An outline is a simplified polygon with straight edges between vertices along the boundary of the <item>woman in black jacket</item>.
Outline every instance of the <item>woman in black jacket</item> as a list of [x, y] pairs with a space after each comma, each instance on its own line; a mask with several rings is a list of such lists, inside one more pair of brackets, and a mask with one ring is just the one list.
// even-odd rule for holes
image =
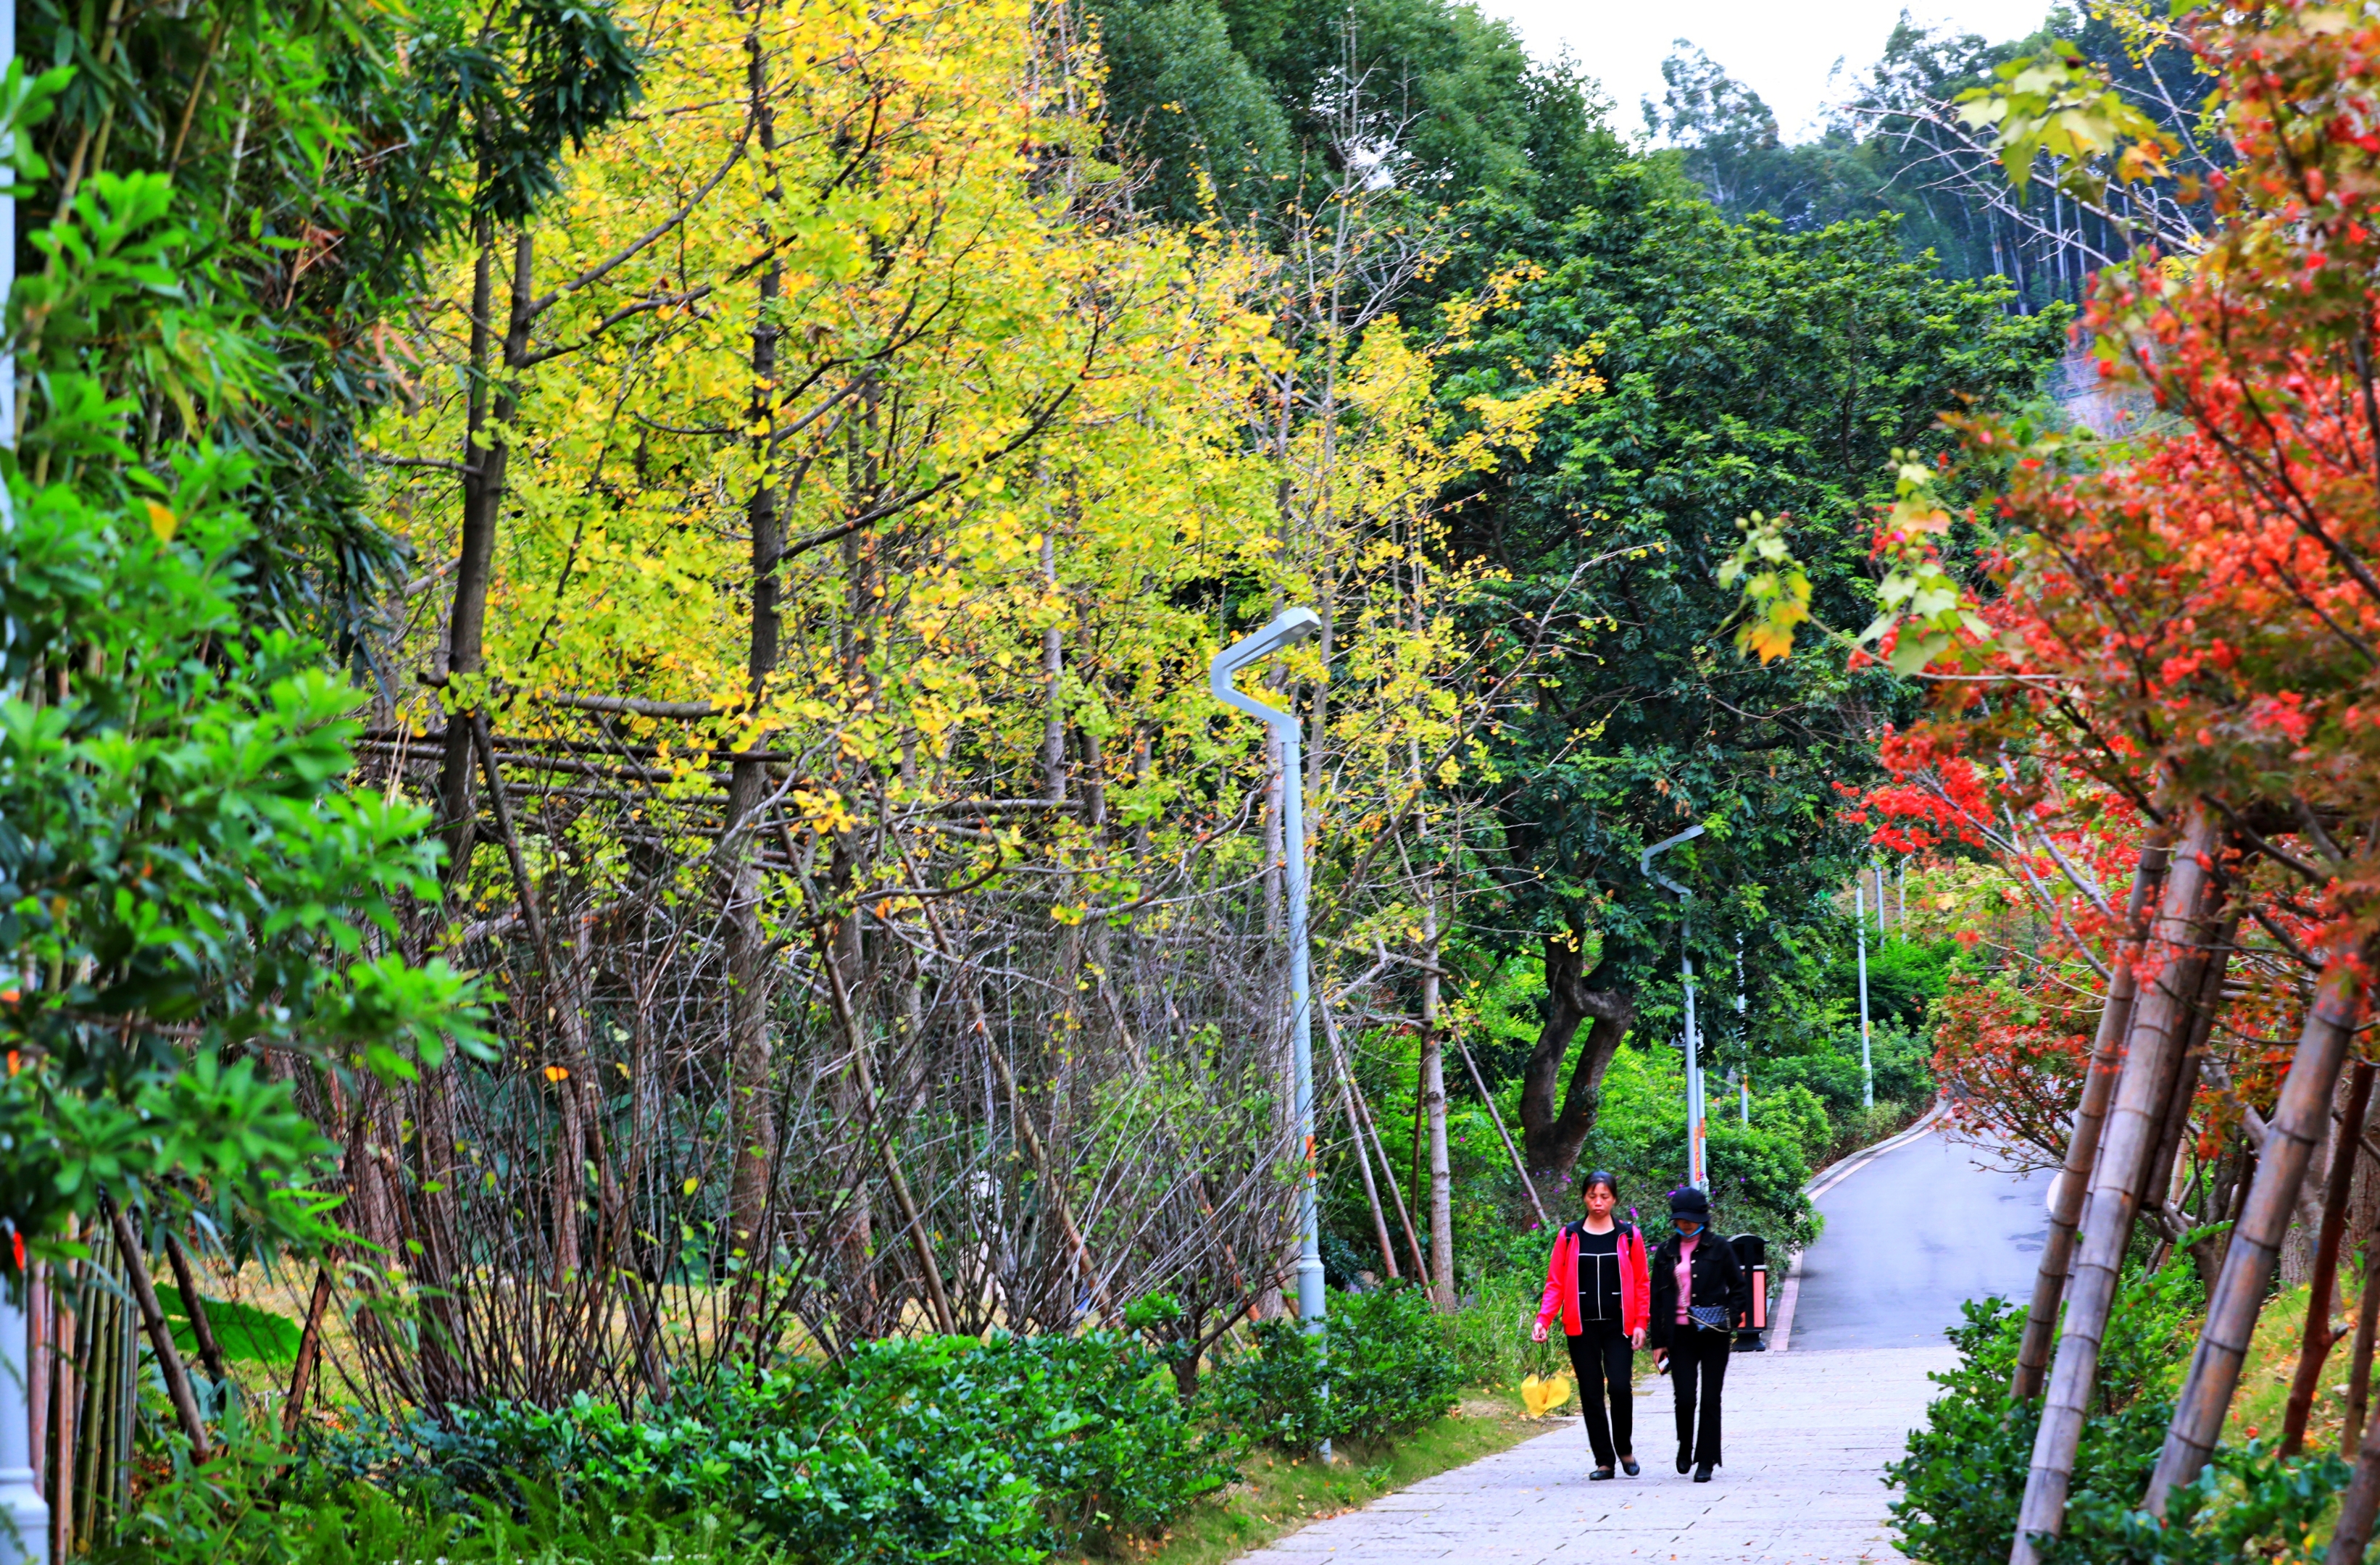
[[1658, 1365], [1665, 1360], [1673, 1388], [1679, 1444], [1677, 1471], [1693, 1470], [1694, 1482], [1707, 1482], [1721, 1461], [1721, 1392], [1737, 1322], [1748, 1314], [1750, 1280], [1730, 1244], [1709, 1231], [1707, 1197], [1701, 1190], [1687, 1186], [1670, 1195], [1672, 1231], [1649, 1257], [1651, 1303], [1648, 1341]]

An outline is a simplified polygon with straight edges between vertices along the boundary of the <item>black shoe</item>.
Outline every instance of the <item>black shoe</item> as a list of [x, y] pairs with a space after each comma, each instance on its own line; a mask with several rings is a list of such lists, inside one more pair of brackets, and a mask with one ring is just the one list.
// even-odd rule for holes
[[1612, 1480], [1615, 1476], [1614, 1469], [1609, 1466], [1600, 1466], [1590, 1471], [1589, 1477], [1591, 1481]]
[[1711, 1481], [1713, 1474], [1713, 1463], [1704, 1462], [1694, 1469], [1693, 1481], [1699, 1483], [1706, 1483]]
[[1639, 1463], [1632, 1457], [1621, 1458], [1621, 1466], [1627, 1475], [1634, 1477], [1640, 1474]]
[[1681, 1448], [1677, 1458], [1676, 1470], [1682, 1474], [1689, 1472], [1693, 1464], [1690, 1448]]

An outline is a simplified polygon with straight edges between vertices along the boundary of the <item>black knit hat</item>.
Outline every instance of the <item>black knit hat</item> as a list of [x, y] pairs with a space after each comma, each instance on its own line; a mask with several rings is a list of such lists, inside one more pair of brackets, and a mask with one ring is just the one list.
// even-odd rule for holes
[[1672, 1218], [1690, 1217], [1706, 1222], [1709, 1207], [1706, 1195], [1700, 1189], [1687, 1185], [1670, 1194], [1669, 1204]]

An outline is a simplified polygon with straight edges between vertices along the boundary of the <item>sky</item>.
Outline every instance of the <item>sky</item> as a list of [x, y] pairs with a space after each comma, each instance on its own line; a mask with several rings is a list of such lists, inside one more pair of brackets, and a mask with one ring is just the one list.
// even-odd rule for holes
[[[1533, 55], [1549, 60], [1565, 48], [1601, 83], [1616, 103], [1615, 128], [1632, 134], [1644, 128], [1639, 99], [1662, 95], [1661, 64], [1678, 37], [1694, 42], [1737, 79], [1754, 88], [1774, 112], [1788, 140], [1815, 129], [1825, 104], [1844, 92], [1849, 80], [1877, 56], [1902, 10], [1922, 23], [1948, 23], [1996, 42], [2024, 36], [2040, 24], [2050, 0], [1677, 0], [1648, 5], [1642, 0], [1475, 0], [1484, 12], [1513, 21]], [[1829, 78], [1840, 59], [1844, 79], [1830, 91]]]

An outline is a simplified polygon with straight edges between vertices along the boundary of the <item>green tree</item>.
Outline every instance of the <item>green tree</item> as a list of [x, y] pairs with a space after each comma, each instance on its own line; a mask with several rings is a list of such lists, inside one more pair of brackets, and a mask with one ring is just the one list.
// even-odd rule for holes
[[1213, 209], [1231, 221], [1269, 216], [1289, 200], [1310, 206], [1344, 179], [1389, 176], [1425, 203], [1562, 183], [1602, 125], [1589, 85], [1570, 65], [1531, 62], [1512, 26], [1453, 0], [1090, 0], [1109, 67], [1106, 88], [1109, 134], [1122, 156], [1150, 168], [1148, 205], [1174, 220], [1196, 220]]
[[1512, 657], [1545, 625], [1556, 643], [1487, 742], [1494, 805], [1502, 816], [1511, 926], [1542, 945], [1548, 989], [1542, 1029], [1524, 1072], [1522, 1114], [1532, 1171], [1567, 1176], [1594, 1122], [1601, 1074], [1630, 1028], [1676, 1016], [1680, 902], [1639, 872], [1642, 849], [1698, 822], [1707, 833], [1666, 860], [1667, 872], [1695, 889], [1692, 932], [1706, 1022], [1742, 986], [1751, 1037], [1796, 1037], [1810, 960], [1849, 932], [1830, 900], [1862, 853], [1860, 833], [1836, 817], [1837, 786], [1867, 775], [1876, 733], [1908, 699], [1886, 675], [1821, 649], [1762, 666], [1737, 656], [1718, 570], [1751, 513], [1787, 514], [1823, 613], [1860, 624], [1872, 596], [1865, 539], [1874, 506], [1889, 498], [1888, 452], [1931, 446], [1936, 415], [1961, 400], [2029, 394], [2060, 346], [2058, 317], [2009, 318], [1999, 288], [1943, 279], [1903, 256], [1889, 219], [1792, 235], [1768, 220], [1732, 227], [1664, 163], [1611, 157], [1581, 206], [1558, 220], [1512, 202], [1483, 202], [1465, 215], [1477, 245], [1440, 273], [1451, 292], [1518, 267], [1536, 273], [1443, 388], [1449, 402], [1501, 390], [1531, 367], [1589, 352], [1609, 389], [1552, 414], [1531, 457], [1490, 474], [1458, 516], [1460, 546], [1508, 573], [1479, 621], [1486, 644]]
[[1679, 40], [1661, 67], [1666, 87], [1661, 103], [1644, 103], [1645, 123], [1657, 139], [1673, 150], [1682, 165], [1726, 217], [1740, 222], [1755, 213], [1767, 213], [1792, 231], [1818, 227], [1845, 218], [1873, 216], [1878, 205], [1863, 190], [1858, 170], [1843, 166], [1857, 154], [1850, 134], [1838, 127], [1815, 142], [1785, 144], [1774, 114], [1755, 91], [1730, 77], [1718, 64], [1686, 40]]

